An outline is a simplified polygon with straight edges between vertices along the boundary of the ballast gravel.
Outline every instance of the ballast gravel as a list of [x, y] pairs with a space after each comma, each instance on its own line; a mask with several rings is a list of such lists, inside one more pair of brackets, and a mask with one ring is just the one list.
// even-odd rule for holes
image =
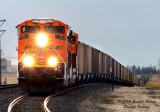
[[37, 96], [38, 95], [34, 96], [28, 96], [24, 98], [20, 101], [13, 107], [12, 112], [44, 112], [44, 107], [43, 103], [46, 97], [47, 96], [41, 96], [43, 95]]
[[13, 88], [1, 89], [0, 90], [0, 112], [7, 112], [8, 107], [11, 102], [16, 98], [24, 94], [25, 94], [20, 88], [16, 87]]
[[[114, 110], [100, 106], [101, 103], [112, 103], [112, 101], [108, 100], [107, 101], [103, 99], [107, 93], [108, 95], [111, 94], [112, 90], [111, 87], [113, 86], [110, 84], [106, 84], [98, 83], [100, 84], [96, 84], [72, 90], [58, 96], [56, 96], [50, 99], [48, 105], [49, 109], [53, 112], [114, 112]], [[113, 87], [117, 88], [120, 86], [115, 86]]]
[[160, 87], [140, 87], [136, 86], [132, 87], [118, 86], [114, 86], [114, 91], [111, 91], [111, 84], [98, 84], [90, 86], [89, 86], [70, 91], [58, 96], [54, 97], [49, 100], [48, 108], [53, 112], [160, 112]]

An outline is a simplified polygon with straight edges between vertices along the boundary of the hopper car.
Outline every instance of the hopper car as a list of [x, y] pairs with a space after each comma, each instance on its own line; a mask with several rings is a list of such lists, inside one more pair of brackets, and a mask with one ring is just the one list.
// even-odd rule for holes
[[31, 19], [24, 22], [16, 26], [18, 34], [18, 79], [20, 88], [25, 91], [32, 93], [37, 92], [53, 92], [56, 90], [61, 89], [79, 84], [89, 83], [96, 82], [106, 82], [108, 83], [114, 80], [114, 83], [123, 85], [132, 86], [139, 84], [139, 79], [130, 71], [113, 58], [107, 54], [99, 50], [84, 43], [78, 41], [78, 34], [72, 30], [70, 26], [58, 20], [52, 19]]

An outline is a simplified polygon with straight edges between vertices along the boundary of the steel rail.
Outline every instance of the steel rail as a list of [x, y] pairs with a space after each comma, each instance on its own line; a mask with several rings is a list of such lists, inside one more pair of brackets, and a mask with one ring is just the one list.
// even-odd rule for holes
[[8, 84], [6, 85], [0, 85], [0, 89], [5, 89], [9, 88], [18, 87], [18, 84]]
[[97, 84], [99, 83], [92, 83], [90, 84], [86, 84], [82, 85], [69, 88], [61, 91], [57, 93], [53, 94], [49, 96], [45, 99], [43, 105], [44, 103], [44, 111], [47, 112], [51, 112], [51, 110], [47, 107], [49, 106], [47, 106], [49, 101], [51, 98], [64, 93], [65, 92], [66, 92], [76, 89], [83, 87], [92, 85]]
[[11, 102], [8, 108], [8, 112], [11, 112], [13, 107], [14, 107], [15, 103], [16, 104], [21, 100], [27, 96], [28, 96], [28, 94], [24, 94], [26, 95], [23, 95], [17, 98]]

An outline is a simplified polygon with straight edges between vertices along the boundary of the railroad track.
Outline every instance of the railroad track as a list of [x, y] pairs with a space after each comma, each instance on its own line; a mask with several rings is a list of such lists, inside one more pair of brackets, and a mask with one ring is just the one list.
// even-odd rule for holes
[[41, 105], [46, 97], [44, 96], [37, 96], [39, 95], [35, 96], [31, 96], [27, 94], [26, 94], [24, 95], [23, 95], [17, 98], [11, 102], [8, 108], [8, 112], [27, 112], [25, 111], [30, 112], [30, 111], [34, 112], [32, 111], [39, 112], [44, 112], [43, 105]]
[[16, 104], [21, 100], [27, 96], [28, 96], [28, 94], [24, 94], [26, 95], [23, 95], [17, 98], [11, 102], [8, 108], [8, 112], [11, 112], [13, 107], [14, 107], [15, 103]]
[[53, 112], [47, 107], [49, 106], [47, 106], [49, 101], [51, 98], [64, 93], [69, 91], [83, 87], [96, 84], [98, 83], [92, 83], [90, 84], [86, 84], [74, 87], [69, 88], [54, 94], [47, 97], [44, 101], [44, 104], [43, 102], [45, 112]]
[[[47, 107], [49, 101], [51, 98], [64, 93], [72, 90], [87, 86], [95, 84], [96, 84], [98, 83], [93, 83], [91, 84], [87, 84], [74, 87], [69, 88], [58, 92], [54, 94], [47, 96], [49, 97], [39, 96], [41, 97], [37, 96], [30, 96], [27, 94], [23, 94], [25, 95], [20, 96], [12, 101], [9, 106], [8, 108], [8, 112], [11, 112], [15, 110], [15, 109], [13, 108], [21, 108], [20, 110], [16, 110], [17, 111], [27, 110], [31, 110], [33, 111], [35, 109], [35, 106], [34, 104], [39, 107], [37, 107], [36, 106], [36, 110], [38, 108], [39, 110], [38, 110], [39, 112], [43, 111], [47, 112], [51, 112], [51, 111], [48, 107], [48, 105]], [[28, 107], [23, 107], [27, 105], [28, 105]], [[24, 100], [23, 103], [22, 102], [21, 104], [22, 100]], [[30, 101], [31, 100], [33, 101]], [[23, 108], [25, 109], [22, 109]]]
[[0, 89], [5, 89], [9, 88], [18, 87], [18, 84], [8, 84], [6, 85], [0, 85]]

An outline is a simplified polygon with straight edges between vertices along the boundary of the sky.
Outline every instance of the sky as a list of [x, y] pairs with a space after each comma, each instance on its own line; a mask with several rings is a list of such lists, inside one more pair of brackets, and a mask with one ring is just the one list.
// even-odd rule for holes
[[37, 18], [51, 18], [59, 20], [71, 26], [74, 31], [79, 34], [79, 41], [83, 42], [92, 46], [108, 54], [125, 66], [129, 65], [150, 66], [148, 65], [158, 66], [158, 60], [160, 57], [160, 53], [159, 51], [160, 47], [159, 42], [160, 44], [160, 13], [159, 15], [160, 7], [159, 8], [160, 0], [0, 0], [1, 5], [0, 10], [0, 19], [6, 19], [6, 21], [0, 28], [2, 30], [7, 30], [1, 38], [1, 44], [3, 52], [7, 56], [17, 56], [16, 46], [18, 46], [17, 31], [15, 27], [19, 24], [27, 20]]

